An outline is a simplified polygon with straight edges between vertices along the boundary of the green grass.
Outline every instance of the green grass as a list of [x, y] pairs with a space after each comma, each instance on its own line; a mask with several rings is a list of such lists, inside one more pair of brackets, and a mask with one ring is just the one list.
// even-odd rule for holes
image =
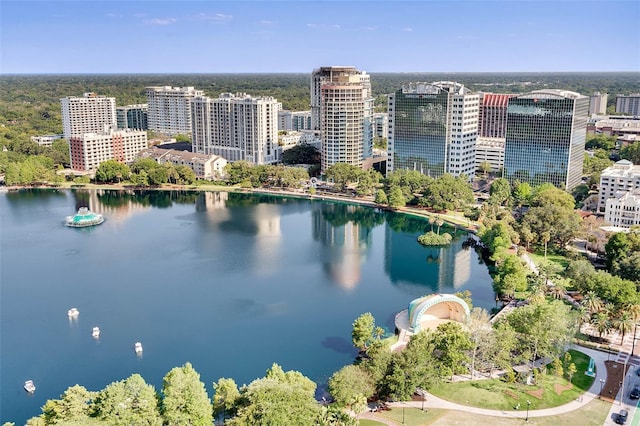
[[[440, 409], [429, 409], [426, 411], [411, 407], [394, 407], [390, 410], [377, 413], [377, 416], [386, 418], [395, 422], [398, 424], [403, 424], [403, 420], [406, 425], [418, 426], [431, 424], [446, 412], [446, 410]], [[360, 424], [362, 425], [362, 420]]]
[[[502, 410], [514, 410], [519, 403], [519, 410], [526, 410], [526, 400], [531, 401], [530, 409], [540, 409], [554, 407], [565, 404], [575, 399], [589, 388], [595, 378], [583, 375], [588, 365], [588, 357], [582, 353], [571, 350], [572, 362], [576, 364], [577, 371], [573, 378], [573, 388], [563, 391], [558, 396], [553, 385], [568, 385], [568, 380], [548, 374], [539, 376], [537, 385], [527, 385], [516, 383], [510, 384], [497, 379], [468, 381], [444, 384], [429, 390], [435, 395], [447, 400], [465, 405]], [[538, 390], [544, 388], [541, 399], [528, 392]]]
[[559, 265], [565, 270], [569, 263], [569, 258], [561, 255], [557, 254], [548, 253], [546, 260], [544, 257], [544, 253], [538, 254], [540, 253], [527, 253], [531, 259], [536, 265], [536, 266], [546, 262], [550, 262], [555, 263]]
[[383, 423], [368, 419], [360, 419], [359, 421], [359, 425], [362, 426], [375, 426], [384, 425], [384, 423]]
[[[611, 404], [607, 402], [595, 399], [580, 409], [559, 415], [543, 417], [531, 417], [526, 423], [524, 419], [517, 419], [501, 417], [496, 417], [471, 414], [460, 411], [447, 411], [441, 416], [430, 424], [434, 426], [466, 426], [470, 425], [479, 426], [507, 426], [520, 425], [543, 426], [571, 426], [575, 425], [586, 426], [599, 426], [603, 425], [608, 414]], [[408, 422], [407, 425], [413, 425]]]

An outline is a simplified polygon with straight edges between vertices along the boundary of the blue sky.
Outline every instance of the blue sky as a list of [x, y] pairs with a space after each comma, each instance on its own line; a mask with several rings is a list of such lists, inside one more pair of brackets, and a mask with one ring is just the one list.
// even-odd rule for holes
[[320, 1], [68, 1], [0, 0], [0, 73], [210, 73], [243, 72], [310, 72], [315, 67], [333, 65], [352, 65], [369, 72], [527, 72], [564, 71], [640, 71], [640, 1], [589, 1], [557, 0], [553, 2], [533, 1]]

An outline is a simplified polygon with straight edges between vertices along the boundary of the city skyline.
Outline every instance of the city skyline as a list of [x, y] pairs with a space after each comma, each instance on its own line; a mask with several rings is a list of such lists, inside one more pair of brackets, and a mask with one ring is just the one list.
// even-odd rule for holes
[[236, 2], [172, 1], [3, 1], [1, 19], [0, 71], [4, 74], [39, 73], [248, 73], [310, 72], [319, 66], [348, 65], [369, 72], [602, 72], [640, 71], [640, 38], [632, 32], [640, 17], [640, 2], [567, 1], [552, 2], [504, 1], [425, 1], [399, 2], [377, 1], [240, 1]]

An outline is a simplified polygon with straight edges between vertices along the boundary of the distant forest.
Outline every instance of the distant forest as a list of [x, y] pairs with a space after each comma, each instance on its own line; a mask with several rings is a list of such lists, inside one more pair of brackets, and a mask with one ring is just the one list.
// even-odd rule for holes
[[[125, 74], [111, 75], [105, 74], [83, 75], [0, 75], [0, 144], [5, 144], [7, 139], [23, 139], [32, 135], [62, 133], [60, 98], [68, 96], [81, 96], [85, 92], [94, 92], [100, 95], [116, 97], [117, 106], [146, 102], [145, 87], [157, 85], [164, 86], [191, 86], [204, 91], [206, 95], [215, 97], [224, 92], [245, 92], [254, 96], [272, 96], [282, 102], [284, 110], [309, 110], [310, 74]], [[545, 88], [566, 89], [589, 95], [596, 91], [609, 94], [608, 106], [615, 105], [615, 94], [640, 93], [640, 73], [622, 73], [371, 73], [371, 78], [373, 93], [376, 98], [376, 109], [383, 112], [386, 108], [386, 94], [393, 92], [406, 83], [419, 81], [428, 82], [444, 80], [462, 83], [471, 90], [500, 93], [522, 93]]]

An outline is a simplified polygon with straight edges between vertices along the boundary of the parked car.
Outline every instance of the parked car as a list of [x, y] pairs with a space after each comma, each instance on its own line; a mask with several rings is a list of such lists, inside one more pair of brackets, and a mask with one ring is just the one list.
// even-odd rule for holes
[[640, 387], [638, 386], [634, 386], [634, 387], [630, 394], [630, 398], [633, 399], [640, 399]]
[[623, 409], [624, 410], [621, 410], [617, 416], [616, 415], [615, 422], [618, 424], [623, 425], [626, 423], [628, 416], [628, 411]]

